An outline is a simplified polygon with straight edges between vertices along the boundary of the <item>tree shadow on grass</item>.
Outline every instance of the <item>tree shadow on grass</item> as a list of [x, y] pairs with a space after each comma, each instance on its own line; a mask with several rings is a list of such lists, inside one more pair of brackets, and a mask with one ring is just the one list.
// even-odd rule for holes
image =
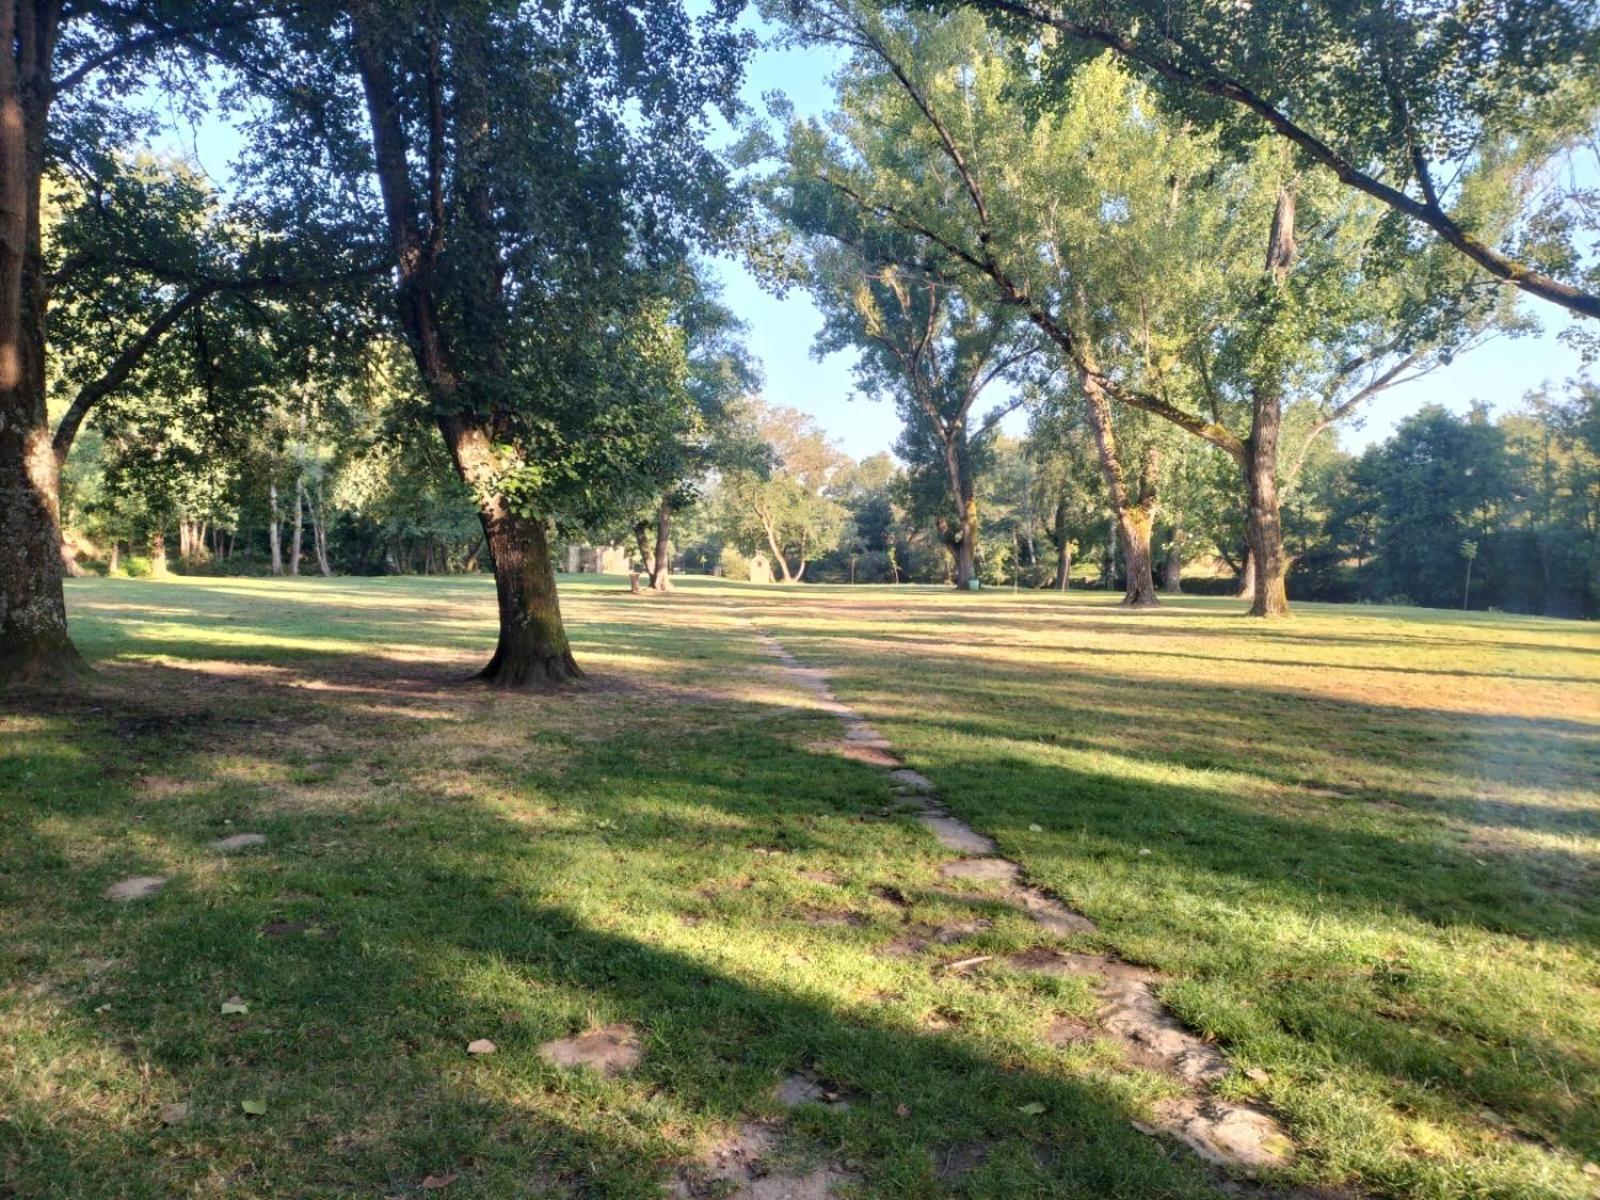
[[[537, 831], [472, 800], [445, 801], [421, 785], [336, 812], [316, 804], [268, 819], [269, 847], [220, 865], [197, 857], [198, 823], [232, 810], [201, 793], [162, 804], [139, 798], [102, 718], [89, 717], [77, 740], [92, 762], [58, 763], [79, 775], [77, 788], [41, 787], [19, 797], [6, 821], [31, 830], [23, 861], [8, 864], [13, 904], [50, 893], [48, 904], [11, 911], [20, 969], [52, 1012], [29, 1055], [79, 1081], [70, 1088], [23, 1081], [6, 1105], [1, 1176], [16, 1197], [155, 1197], [190, 1192], [268, 1196], [414, 1195], [423, 1176], [457, 1174], [449, 1195], [651, 1197], [702, 1138], [754, 1116], [778, 1114], [769, 1091], [789, 1071], [811, 1071], [851, 1097], [848, 1111], [805, 1109], [790, 1118], [797, 1145], [857, 1169], [867, 1195], [1154, 1197], [1210, 1194], [1199, 1168], [1131, 1129], [1137, 1108], [1130, 1088], [1069, 1071], [1044, 1051], [1024, 1059], [1002, 1040], [927, 1033], [897, 1010], [841, 1000], [828, 975], [826, 936], [867, 937], [862, 930], [812, 931], [783, 911], [719, 931], [715, 911], [696, 928], [699, 952], [669, 944], [684, 911], [707, 907], [662, 858], [663, 837], [693, 844], [703, 882], [720, 878], [756, 835], [797, 855], [816, 848], [848, 854], [847, 834], [803, 836], [821, 817], [840, 817], [883, 781], [865, 768], [804, 754], [778, 734], [746, 730], [733, 739], [734, 757], [755, 765], [742, 781], [708, 763], [670, 776], [670, 790], [696, 795], [729, 820], [685, 824], [667, 811], [628, 819], [637, 791], [614, 768], [648, 761], [625, 747], [601, 747], [586, 765], [594, 776], [558, 799], [585, 823], [615, 826], [578, 848], [617, 863], [587, 882], [559, 825]], [[642, 1066], [615, 1081], [545, 1066], [536, 1046], [594, 1023], [629, 1021], [645, 1038]], [[226, 717], [187, 734], [149, 724], [135, 747], [178, 779], [203, 772]], [[145, 817], [140, 847], [104, 847], [102, 860], [62, 881], [53, 865], [93, 855], [70, 831], [114, 830], [136, 802]], [[98, 896], [105, 881], [140, 861], [174, 874], [165, 891], [138, 906], [114, 907]], [[948, 1186], [934, 1178], [935, 1152], [976, 1138], [993, 1141], [990, 1161]], [[339, 702], [240, 687], [235, 716], [296, 704], [306, 720]], [[627, 934], [594, 924], [614, 905], [658, 905]], [[177, 1099], [192, 1106], [186, 1122], [162, 1128], [156, 1112]], [[492, 1037], [499, 1052], [472, 1060], [463, 1048], [474, 1038]], [[249, 1013], [222, 1015], [218, 1003], [233, 993], [247, 998]], [[798, 774], [816, 785], [802, 796], [772, 785]], [[588, 905], [582, 891], [610, 881], [619, 893]], [[144, 719], [173, 712], [146, 690]], [[361, 738], [383, 737], [385, 722], [362, 717]], [[245, 1116], [243, 1099], [264, 1100], [265, 1116]], [[644, 873], [656, 889], [620, 882]]]

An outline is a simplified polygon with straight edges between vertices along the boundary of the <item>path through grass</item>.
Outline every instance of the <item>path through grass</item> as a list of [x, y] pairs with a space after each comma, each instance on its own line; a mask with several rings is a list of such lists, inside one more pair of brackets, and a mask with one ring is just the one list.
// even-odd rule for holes
[[[492, 590], [486, 580], [80, 582], [71, 591], [79, 644], [102, 668], [85, 697], [6, 712], [0, 726], [0, 1196], [85, 1197], [412, 1195], [452, 1174], [446, 1197], [656, 1196], [740, 1121], [785, 1113], [772, 1088], [798, 1071], [850, 1101], [787, 1113], [786, 1154], [843, 1165], [869, 1197], [1212, 1195], [1217, 1181], [1184, 1153], [1132, 1126], [1172, 1086], [1096, 1039], [1049, 1037], [1094, 1022], [1087, 986], [998, 966], [1002, 956], [1051, 940], [1022, 915], [941, 886], [942, 849], [908, 816], [888, 814], [884, 776], [829, 749], [839, 724], [763, 655], [750, 623], [777, 634], [936, 783], [946, 803], [1101, 927], [1081, 948], [1110, 949], [1171, 975], [1163, 997], [1242, 1067], [1237, 1094], [1273, 1105], [1305, 1150], [1285, 1179], [1405, 1196], [1590, 1196], [1600, 1183], [1582, 1167], [1600, 1156], [1600, 641], [1589, 626], [1522, 619], [1315, 608], [1270, 629], [1236, 619], [1232, 602], [1191, 600], [1154, 615], [1124, 615], [1096, 595], [961, 596], [918, 589], [771, 589], [692, 583], [670, 599], [630, 598], [615, 580], [568, 586], [564, 599], [591, 682], [570, 696], [526, 698], [457, 685], [492, 642]], [[618, 1021], [643, 1032], [641, 1065], [614, 1078], [550, 1067], [535, 1052], [541, 1042]], [[910, 924], [970, 929], [958, 942], [884, 956]], [[115, 905], [102, 890], [132, 874], [170, 879], [153, 899]], [[241, 830], [266, 834], [266, 846], [224, 856], [210, 843]], [[994, 965], [952, 976], [941, 962], [992, 953]]]

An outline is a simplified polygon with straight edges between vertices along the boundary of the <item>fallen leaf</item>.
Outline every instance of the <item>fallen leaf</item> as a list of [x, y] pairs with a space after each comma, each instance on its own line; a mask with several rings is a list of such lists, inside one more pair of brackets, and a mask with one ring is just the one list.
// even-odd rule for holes
[[437, 1190], [448, 1186], [458, 1178], [458, 1173], [446, 1173], [438, 1175], [430, 1174], [422, 1179], [421, 1186], [422, 1190]]
[[161, 1112], [161, 1120], [164, 1125], [176, 1125], [187, 1121], [190, 1115], [190, 1106], [186, 1103], [181, 1102], [164, 1106]]
[[910, 1117], [910, 1109], [905, 1103], [899, 1103], [895, 1110], [895, 1116], [902, 1118]]
[[466, 1049], [469, 1054], [476, 1055], [485, 1055], [495, 1053], [498, 1048], [494, 1042], [485, 1038], [480, 1038], [469, 1043]]
[[248, 1115], [258, 1116], [265, 1115], [267, 1108], [266, 1102], [261, 1099], [247, 1099], [240, 1102], [240, 1106], [243, 1112]]
[[1046, 1111], [1046, 1106], [1042, 1103], [1036, 1101], [1020, 1106], [1018, 1110], [1025, 1114], [1035, 1116], [1044, 1114]]
[[220, 1009], [221, 1015], [232, 1015], [247, 1014], [250, 1006], [240, 997], [236, 995], [221, 1003]]
[[1029, 825], [1030, 832], [1038, 833], [1043, 831], [1043, 827], [1036, 823], [1034, 823]]

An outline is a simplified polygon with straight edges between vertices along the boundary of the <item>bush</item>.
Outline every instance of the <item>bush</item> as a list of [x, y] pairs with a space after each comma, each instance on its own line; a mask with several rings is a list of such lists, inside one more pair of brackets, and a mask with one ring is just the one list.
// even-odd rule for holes
[[148, 556], [134, 555], [128, 555], [121, 558], [121, 574], [129, 578], [147, 578], [153, 574], [152, 560]]
[[718, 574], [725, 578], [740, 581], [748, 581], [750, 577], [750, 564], [748, 559], [731, 546], [723, 546], [718, 561]]

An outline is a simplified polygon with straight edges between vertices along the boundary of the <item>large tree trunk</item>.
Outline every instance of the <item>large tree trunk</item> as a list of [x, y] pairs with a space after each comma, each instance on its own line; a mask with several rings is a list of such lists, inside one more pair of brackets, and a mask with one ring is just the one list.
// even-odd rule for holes
[[0, 684], [65, 679], [86, 670], [68, 634], [63, 584], [58, 465], [51, 443], [45, 392], [45, 277], [40, 235], [40, 200], [48, 106], [53, 92], [49, 75], [55, 7], [5, 0], [0, 3]]
[[163, 527], [157, 527], [150, 532], [149, 539], [149, 554], [152, 575], [159, 577], [168, 573], [168, 563], [165, 531]]
[[573, 680], [582, 674], [571, 652], [559, 608], [553, 560], [544, 521], [514, 514], [500, 495], [486, 483], [494, 477], [493, 445], [487, 431], [456, 418], [440, 418], [440, 427], [461, 476], [479, 497], [479, 514], [494, 569], [499, 611], [499, 636], [495, 653], [477, 677], [496, 686], [527, 689]]
[[966, 444], [964, 427], [943, 434], [944, 447], [950, 496], [956, 515], [950, 546], [954, 571], [954, 587], [966, 590], [977, 577], [976, 562], [976, 548], [978, 532], [978, 513], [969, 450]]
[[[499, 637], [495, 654], [478, 677], [497, 686], [524, 688], [572, 680], [581, 674], [572, 655], [559, 610], [553, 566], [544, 520], [514, 514], [499, 491], [500, 471], [493, 451], [495, 413], [461, 411], [462, 361], [470, 361], [490, 379], [504, 368], [499, 346], [477, 347], [478, 353], [458, 356], [439, 324], [432, 235], [444, 234], [438, 225], [424, 238], [410, 172], [412, 153], [390, 56], [409, 49], [409, 41], [398, 42], [377, 0], [364, 0], [349, 7], [355, 56], [371, 128], [376, 172], [398, 273], [397, 311], [420, 376], [438, 410], [437, 422], [461, 479], [478, 499], [479, 513], [494, 569], [499, 607]], [[490, 198], [479, 190], [466, 201], [467, 225], [477, 224], [478, 250], [468, 232], [465, 254], [478, 259], [470, 275], [482, 292], [475, 298], [490, 321], [504, 310], [498, 257], [492, 252]], [[425, 148], [417, 147], [436, 178], [446, 172], [447, 139], [433, 137]], [[486, 137], [476, 146], [455, 148], [457, 159], [494, 152]], [[490, 122], [461, 116], [458, 122], [468, 130], [488, 130]], [[472, 96], [469, 104], [486, 103], [482, 96]]]
[[653, 555], [652, 586], [657, 592], [667, 592], [673, 590], [670, 576], [671, 538], [673, 511], [669, 500], [663, 499], [657, 513], [656, 536]]
[[1247, 570], [1253, 574], [1251, 615], [1261, 617], [1289, 616], [1285, 579], [1287, 560], [1283, 546], [1281, 518], [1276, 476], [1278, 439], [1281, 410], [1278, 404], [1264, 405], [1257, 403], [1252, 433], [1247, 445], [1246, 480], [1249, 496], [1247, 532], [1250, 548]]
[[[1282, 392], [1277, 370], [1270, 363], [1252, 388], [1252, 423], [1242, 465], [1249, 498], [1246, 533], [1256, 568], [1250, 616], [1275, 617], [1289, 615], [1285, 584], [1287, 564], [1283, 543], [1277, 477], [1278, 451], [1282, 417]], [[1266, 261], [1268, 319], [1275, 315], [1281, 296], [1277, 294], [1295, 256], [1296, 201], [1293, 186], [1284, 186], [1278, 190]]]
[[1095, 439], [1100, 463], [1126, 567], [1125, 606], [1139, 608], [1159, 606], [1159, 599], [1153, 577], [1150, 539], [1158, 506], [1154, 452], [1147, 453], [1141, 470], [1140, 491], [1137, 500], [1130, 500], [1122, 468], [1118, 459], [1109, 403], [1099, 382], [1085, 371], [1080, 377], [1085, 395], [1085, 408]]

